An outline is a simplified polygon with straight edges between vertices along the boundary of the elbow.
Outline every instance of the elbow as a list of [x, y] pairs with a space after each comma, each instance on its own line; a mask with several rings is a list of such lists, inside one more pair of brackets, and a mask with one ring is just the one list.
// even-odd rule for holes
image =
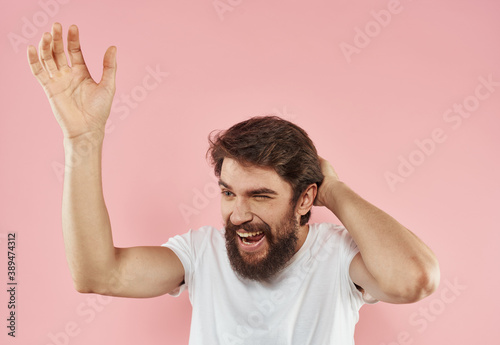
[[72, 276], [73, 286], [76, 291], [80, 293], [87, 294], [91, 294], [110, 295], [111, 291], [109, 289], [109, 280], [110, 272], [101, 270], [100, 271], [92, 270], [81, 270], [77, 272], [72, 271]]
[[107, 294], [105, 290], [99, 285], [94, 282], [86, 280], [73, 280], [73, 285], [76, 291], [83, 294], [91, 294], [89, 293], [105, 295]]
[[414, 303], [419, 301], [427, 297], [437, 290], [440, 280], [440, 272], [438, 264], [436, 260], [432, 265], [428, 265], [427, 267], [421, 268], [414, 273], [412, 279], [408, 279], [408, 281], [401, 297], [402, 297], [403, 303]]
[[84, 282], [80, 281], [73, 280], [73, 285], [76, 291], [83, 294], [94, 293], [95, 293], [94, 289], [90, 286], [91, 285]]

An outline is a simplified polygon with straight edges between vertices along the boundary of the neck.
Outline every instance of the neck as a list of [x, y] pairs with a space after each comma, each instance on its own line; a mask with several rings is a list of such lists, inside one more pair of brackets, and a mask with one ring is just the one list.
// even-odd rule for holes
[[300, 250], [306, 239], [309, 231], [309, 224], [305, 224], [305, 225], [299, 227], [299, 230], [297, 235], [298, 239], [296, 247], [295, 253]]

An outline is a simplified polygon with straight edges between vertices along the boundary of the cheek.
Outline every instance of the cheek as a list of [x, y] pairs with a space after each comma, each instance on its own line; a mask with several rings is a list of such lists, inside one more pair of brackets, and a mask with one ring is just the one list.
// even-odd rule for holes
[[267, 205], [254, 213], [255, 217], [259, 219], [260, 221], [265, 223], [269, 225], [274, 233], [275, 233], [278, 227], [279, 227], [287, 213], [287, 210], [284, 210], [278, 207], [282, 205]]
[[229, 218], [230, 213], [229, 208], [226, 201], [225, 203], [224, 200], [221, 200], [221, 214], [224, 226], [226, 226], [227, 221]]

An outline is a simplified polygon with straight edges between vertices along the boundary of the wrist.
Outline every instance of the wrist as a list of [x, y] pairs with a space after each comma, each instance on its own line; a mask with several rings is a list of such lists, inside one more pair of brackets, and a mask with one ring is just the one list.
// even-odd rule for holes
[[319, 191], [318, 198], [320, 203], [335, 213], [336, 208], [337, 208], [338, 200], [342, 192], [346, 188], [348, 188], [346, 184], [338, 179], [325, 179], [322, 184]]
[[72, 162], [69, 165], [73, 167], [77, 165], [81, 162], [88, 159], [94, 159], [91, 157], [96, 157], [100, 160], [104, 138], [104, 132], [99, 132], [87, 132], [71, 138], [65, 137], [63, 141], [66, 160], [68, 162]]
[[90, 131], [71, 137], [64, 137], [63, 142], [65, 148], [72, 148], [70, 149], [87, 147], [91, 148], [102, 147], [104, 139], [104, 131]]

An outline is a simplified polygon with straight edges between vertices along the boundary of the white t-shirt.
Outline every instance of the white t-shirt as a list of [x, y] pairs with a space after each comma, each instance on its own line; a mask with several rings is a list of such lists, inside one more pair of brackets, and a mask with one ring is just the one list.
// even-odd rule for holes
[[338, 224], [311, 224], [305, 242], [286, 267], [275, 276], [270, 283], [263, 283], [241, 278], [231, 268], [225, 246], [224, 232], [211, 227], [203, 227], [198, 230], [175, 236], [163, 245], [173, 250], [182, 262], [185, 272], [185, 283], [170, 294], [176, 297], [187, 288], [193, 309], [189, 345], [245, 345], [249, 344], [270, 345], [294, 344], [299, 345], [321, 345], [325, 344], [344, 345], [354, 345], [354, 329], [359, 317], [358, 311], [365, 302], [349, 276], [349, 264], [359, 250], [346, 229]]

